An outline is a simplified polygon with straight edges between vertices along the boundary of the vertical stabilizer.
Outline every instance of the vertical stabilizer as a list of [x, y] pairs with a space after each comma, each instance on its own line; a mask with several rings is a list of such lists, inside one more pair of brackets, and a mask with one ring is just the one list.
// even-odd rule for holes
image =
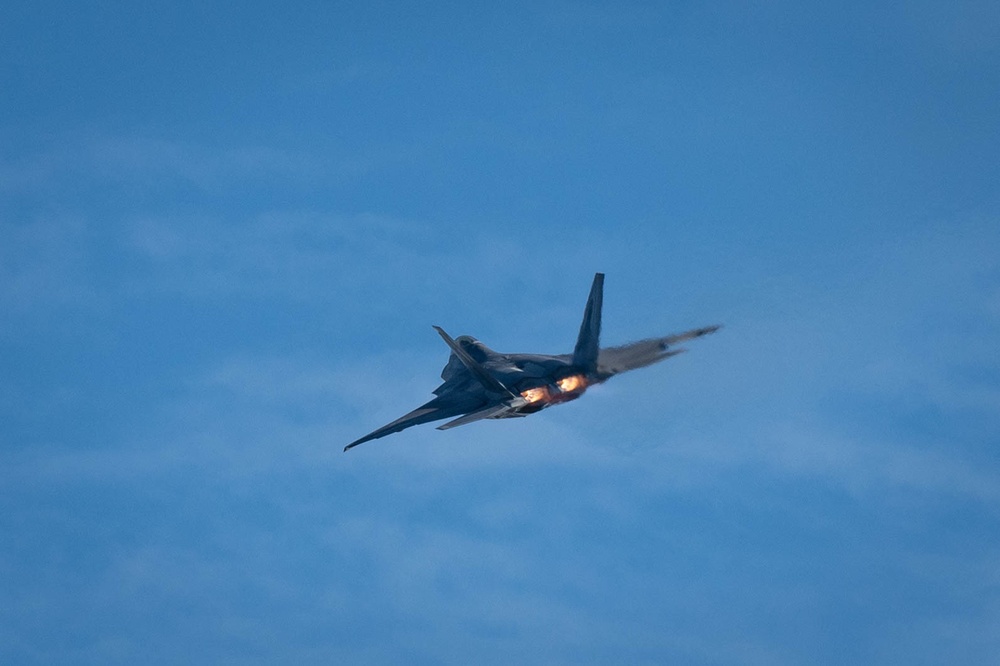
[[596, 273], [591, 288], [573, 355], [573, 364], [589, 374], [596, 372], [600, 337], [604, 273]]

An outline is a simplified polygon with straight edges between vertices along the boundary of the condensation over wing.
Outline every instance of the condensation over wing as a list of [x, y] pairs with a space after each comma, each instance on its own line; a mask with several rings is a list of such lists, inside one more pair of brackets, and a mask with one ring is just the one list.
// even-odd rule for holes
[[492, 405], [486, 408], [460, 417], [443, 425], [437, 427], [437, 430], [446, 430], [484, 419], [492, 419], [505, 418], [511, 416], [524, 416], [515, 412], [515, 408], [508, 404]]
[[717, 325], [692, 330], [682, 333], [659, 338], [647, 339], [616, 347], [601, 349], [599, 353], [597, 375], [604, 379], [620, 373], [654, 364], [684, 351], [679, 349], [671, 349], [673, 345], [715, 332], [721, 327]]

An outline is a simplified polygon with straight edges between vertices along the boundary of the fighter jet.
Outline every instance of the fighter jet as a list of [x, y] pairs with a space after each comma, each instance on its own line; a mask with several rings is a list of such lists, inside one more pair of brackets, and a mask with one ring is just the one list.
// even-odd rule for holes
[[399, 432], [412, 426], [459, 416], [436, 429], [445, 430], [484, 419], [499, 419], [526, 416], [551, 406], [577, 399], [591, 386], [602, 383], [620, 373], [650, 365], [686, 351], [674, 345], [712, 333], [721, 326], [715, 325], [657, 338], [646, 339], [621, 346], [601, 349], [599, 345], [604, 275], [596, 272], [591, 288], [574, 350], [571, 354], [549, 355], [495, 352], [470, 335], [452, 339], [440, 326], [433, 326], [451, 350], [451, 355], [441, 374], [444, 383], [433, 391], [437, 397], [398, 419], [348, 444], [345, 451], [365, 442]]

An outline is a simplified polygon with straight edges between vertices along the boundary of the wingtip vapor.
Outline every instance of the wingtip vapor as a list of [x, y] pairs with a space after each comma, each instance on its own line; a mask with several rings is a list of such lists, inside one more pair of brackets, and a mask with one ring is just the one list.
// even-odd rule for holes
[[433, 327], [452, 351], [442, 374], [443, 384], [433, 391], [436, 397], [418, 408], [345, 446], [345, 452], [360, 444], [392, 434], [413, 426], [445, 419], [454, 419], [436, 429], [445, 430], [480, 420], [521, 417], [581, 396], [589, 386], [601, 383], [620, 373], [648, 366], [686, 351], [675, 347], [679, 343], [714, 333], [721, 325], [708, 326], [658, 338], [650, 338], [619, 346], [601, 349], [600, 344], [604, 273], [595, 273], [574, 349], [571, 354], [553, 355], [531, 354], [504, 354], [493, 351], [474, 338], [465, 335], [453, 340], [439, 325]]

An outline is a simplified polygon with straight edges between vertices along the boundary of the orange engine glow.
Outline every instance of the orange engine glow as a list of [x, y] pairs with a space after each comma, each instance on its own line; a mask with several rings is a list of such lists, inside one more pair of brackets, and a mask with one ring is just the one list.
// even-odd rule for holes
[[580, 375], [571, 375], [559, 380], [557, 384], [559, 388], [562, 392], [572, 392], [581, 389], [584, 385], [584, 378]]
[[545, 387], [539, 387], [522, 391], [520, 395], [529, 403], [535, 403], [545, 399], [548, 397], [548, 393]]

